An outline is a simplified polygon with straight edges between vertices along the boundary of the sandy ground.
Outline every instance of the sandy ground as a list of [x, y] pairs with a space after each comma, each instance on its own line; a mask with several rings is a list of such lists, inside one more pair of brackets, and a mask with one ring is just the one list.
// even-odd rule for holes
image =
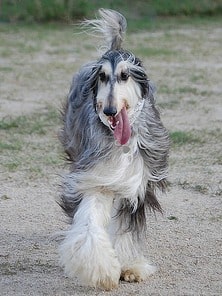
[[[43, 165], [41, 174], [32, 175], [30, 166], [38, 164], [38, 159], [33, 158], [36, 152], [27, 146], [25, 159], [32, 159], [12, 171], [3, 164], [9, 159], [14, 157], [15, 151], [1, 152], [0, 223], [0, 295], [8, 295], [124, 295], [222, 295], [222, 214], [221, 210], [222, 180], [221, 130], [222, 118], [221, 92], [222, 62], [221, 56], [222, 34], [221, 23], [215, 21], [191, 26], [178, 24], [176, 28], [167, 29], [161, 28], [149, 33], [130, 34], [127, 41], [127, 46], [143, 57], [144, 63], [159, 90], [157, 100], [162, 110], [162, 118], [170, 132], [179, 131], [190, 133], [195, 137], [189, 142], [181, 144], [173, 144], [170, 157], [169, 180], [171, 184], [167, 195], [159, 198], [165, 213], [154, 217], [151, 213], [148, 217], [148, 229], [146, 235], [145, 255], [158, 267], [158, 271], [145, 282], [138, 284], [120, 283], [119, 289], [109, 292], [104, 292], [79, 285], [77, 280], [66, 278], [58, 263], [58, 240], [54, 237], [58, 231], [66, 229], [67, 225], [64, 217], [55, 200], [58, 195], [59, 174], [63, 173], [65, 169], [60, 162], [56, 165]], [[13, 119], [20, 115], [41, 114], [49, 105], [57, 108], [68, 90], [72, 74], [81, 64], [96, 56], [90, 40], [77, 36], [73, 36], [70, 29], [60, 28], [45, 31], [37, 27], [32, 30], [2, 26], [0, 30], [0, 38], [5, 41], [0, 47], [2, 55], [0, 59], [1, 72], [0, 91], [0, 119], [10, 115]], [[55, 135], [58, 128], [58, 123], [44, 136], [43, 141], [58, 145]], [[30, 135], [23, 135], [25, 143], [32, 141], [38, 148], [37, 142], [41, 142], [40, 135], [35, 139]], [[147, 55], [145, 49], [150, 47], [156, 49]], [[0, 130], [2, 139], [7, 136], [5, 130]], [[45, 154], [51, 152], [46, 147]]]

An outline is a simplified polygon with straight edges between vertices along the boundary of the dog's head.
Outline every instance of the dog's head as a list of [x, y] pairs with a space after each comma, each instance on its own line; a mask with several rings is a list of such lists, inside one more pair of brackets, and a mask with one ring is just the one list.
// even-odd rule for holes
[[141, 64], [141, 61], [128, 51], [118, 50], [110, 50], [102, 56], [98, 63], [97, 71], [96, 69], [95, 74], [93, 88], [95, 108], [102, 122], [114, 132], [115, 139], [122, 145], [127, 143], [131, 134], [131, 125], [136, 111], [141, 103], [148, 94], [148, 80], [145, 71]]

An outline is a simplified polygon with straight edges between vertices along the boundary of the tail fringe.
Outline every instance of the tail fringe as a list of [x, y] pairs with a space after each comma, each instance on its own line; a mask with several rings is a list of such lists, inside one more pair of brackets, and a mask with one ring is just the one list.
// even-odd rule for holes
[[113, 10], [107, 9], [99, 9], [99, 14], [100, 18], [98, 19], [99, 18], [92, 20], [86, 20], [82, 22], [82, 26], [88, 30], [86, 31], [93, 33], [93, 35], [97, 35], [98, 32], [103, 37], [105, 37], [106, 44], [110, 50], [120, 50], [124, 37], [125, 31], [126, 33], [127, 23], [125, 17], [119, 13]]

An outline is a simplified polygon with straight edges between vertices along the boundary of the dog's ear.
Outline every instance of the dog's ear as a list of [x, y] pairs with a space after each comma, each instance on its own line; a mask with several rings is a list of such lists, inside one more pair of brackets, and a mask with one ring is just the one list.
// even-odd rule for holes
[[90, 82], [90, 88], [93, 93], [93, 95], [96, 97], [97, 96], [98, 86], [99, 72], [100, 74], [101, 65], [99, 65], [94, 67], [93, 66], [90, 79], [89, 84]]
[[141, 75], [141, 81], [139, 82], [141, 89], [142, 98], [147, 98], [149, 94], [149, 81], [145, 72], [144, 73], [139, 75]]
[[90, 80], [90, 88], [92, 92], [93, 96], [93, 104], [95, 111], [96, 112], [97, 112], [96, 109], [96, 105], [97, 103], [96, 99], [98, 91], [98, 86], [99, 74], [101, 69], [101, 65], [97, 66], [96, 66], [92, 68], [92, 74]]
[[141, 94], [143, 98], [147, 98], [149, 93], [149, 80], [145, 71], [139, 59], [136, 59], [135, 62], [136, 66], [135, 64], [130, 70], [130, 74], [131, 76], [134, 80], [136, 82], [140, 85], [141, 90]]
[[75, 109], [81, 106], [83, 102], [87, 100], [87, 99], [94, 98], [97, 94], [98, 81], [99, 73], [101, 67], [99, 64], [98, 66], [94, 64], [89, 64], [85, 66], [74, 76], [69, 95], [69, 101], [70, 101], [73, 108], [74, 109]]

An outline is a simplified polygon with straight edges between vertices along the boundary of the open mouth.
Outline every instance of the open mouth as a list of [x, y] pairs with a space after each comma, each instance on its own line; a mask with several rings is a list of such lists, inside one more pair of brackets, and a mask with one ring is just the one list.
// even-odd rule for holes
[[119, 113], [115, 116], [109, 116], [108, 118], [108, 122], [111, 129], [114, 133], [114, 138], [122, 145], [126, 144], [128, 141], [131, 135], [131, 129], [128, 116], [126, 109], [126, 107], [123, 107]]
[[114, 116], [109, 116], [108, 121], [110, 128], [114, 131], [118, 124], [119, 124], [119, 120], [116, 120], [118, 119]]

